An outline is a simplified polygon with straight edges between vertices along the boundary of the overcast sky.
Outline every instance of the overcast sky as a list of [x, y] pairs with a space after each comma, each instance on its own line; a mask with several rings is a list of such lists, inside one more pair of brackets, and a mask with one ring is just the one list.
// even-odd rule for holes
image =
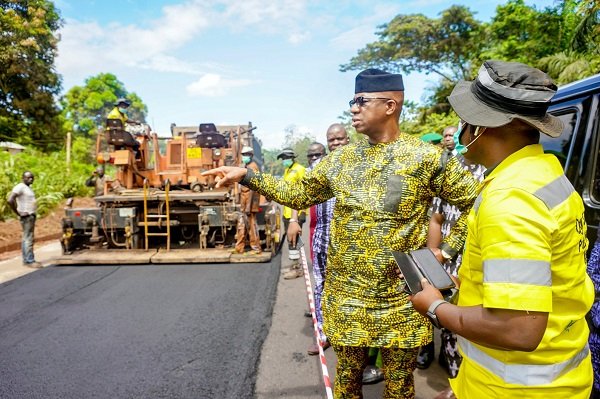
[[[397, 14], [422, 13], [432, 18], [453, 4], [464, 4], [474, 11], [479, 20], [489, 20], [500, 0], [421, 0], [381, 1], [368, 0], [326, 1], [300, 0], [164, 0], [56, 0], [64, 22], [56, 65], [66, 91], [75, 85], [83, 85], [86, 78], [104, 72], [114, 73], [130, 92], [136, 92], [148, 107], [148, 123], [162, 136], [170, 135], [169, 127], [172, 122], [180, 126], [211, 122], [218, 124], [244, 124], [250, 121], [257, 127], [256, 134], [267, 148], [281, 147], [286, 126], [295, 125], [301, 131], [311, 133], [318, 141], [324, 141], [324, 132], [346, 110], [353, 93], [355, 71], [342, 73], [338, 66], [346, 63], [366, 44], [375, 40], [376, 27], [388, 22]], [[416, 101], [422, 99], [424, 89], [435, 80], [434, 76], [412, 74], [405, 77], [405, 98]], [[527, 4], [541, 8], [554, 4], [553, 0], [526, 0]]]

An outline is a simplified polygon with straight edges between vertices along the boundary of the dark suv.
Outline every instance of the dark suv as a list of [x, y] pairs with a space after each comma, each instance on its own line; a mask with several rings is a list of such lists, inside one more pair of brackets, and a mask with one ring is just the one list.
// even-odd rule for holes
[[564, 130], [559, 138], [551, 138], [545, 135], [541, 134], [541, 143], [546, 151], [553, 153], [562, 161], [566, 175], [583, 198], [586, 210], [586, 221], [588, 225], [588, 236], [590, 248], [596, 240], [598, 227], [600, 223], [600, 170], [599, 166], [600, 136], [600, 74], [560, 87], [553, 99], [549, 111], [564, 122]]

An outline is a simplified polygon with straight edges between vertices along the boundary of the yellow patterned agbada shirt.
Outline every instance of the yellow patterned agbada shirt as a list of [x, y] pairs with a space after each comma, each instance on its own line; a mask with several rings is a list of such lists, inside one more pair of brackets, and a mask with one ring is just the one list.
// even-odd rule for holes
[[415, 311], [399, 287], [403, 284], [390, 250], [407, 251], [425, 246], [429, 220], [427, 213], [433, 197], [437, 196], [458, 207], [463, 213], [444, 243], [457, 250], [462, 247], [466, 233], [466, 216], [475, 199], [479, 184], [453, 157], [442, 167], [442, 150], [407, 134], [401, 134], [397, 141], [372, 145], [366, 142], [347, 145], [331, 153], [300, 181], [290, 184], [266, 174], [249, 172], [242, 183], [276, 201], [295, 209], [304, 209], [333, 197], [336, 198], [331, 230], [322, 303], [325, 333], [333, 345], [384, 347], [416, 347], [430, 342], [431, 323]]

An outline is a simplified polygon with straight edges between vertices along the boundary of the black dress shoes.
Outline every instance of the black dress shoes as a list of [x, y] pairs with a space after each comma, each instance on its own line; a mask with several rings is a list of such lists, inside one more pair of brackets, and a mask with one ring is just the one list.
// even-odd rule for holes
[[426, 369], [430, 366], [434, 359], [434, 352], [435, 350], [433, 341], [431, 343], [421, 347], [420, 351], [417, 357], [416, 367], [420, 369]]
[[384, 380], [384, 376], [382, 371], [378, 368], [376, 366], [368, 365], [367, 365], [363, 372], [363, 381], [362, 379], [363, 384], [374, 384], [380, 382]]

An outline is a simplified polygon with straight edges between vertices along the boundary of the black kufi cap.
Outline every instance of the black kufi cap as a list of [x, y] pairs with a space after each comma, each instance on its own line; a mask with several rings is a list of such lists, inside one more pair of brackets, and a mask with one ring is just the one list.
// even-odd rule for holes
[[377, 69], [367, 69], [357, 74], [355, 82], [355, 93], [372, 92], [399, 91], [404, 91], [402, 75], [398, 74], [393, 74]]

